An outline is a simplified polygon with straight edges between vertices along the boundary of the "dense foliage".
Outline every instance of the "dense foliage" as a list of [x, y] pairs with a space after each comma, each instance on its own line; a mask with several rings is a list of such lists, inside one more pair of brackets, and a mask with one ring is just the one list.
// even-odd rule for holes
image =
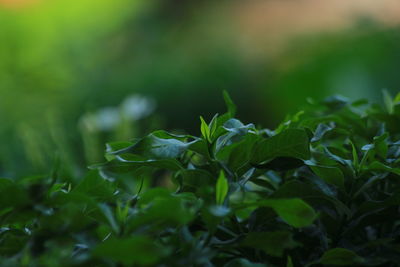
[[310, 108], [289, 117], [274, 130], [259, 129], [252, 124], [244, 124], [235, 118], [235, 107], [228, 95], [224, 95], [229, 111], [221, 116], [216, 115], [209, 124], [201, 117], [201, 137], [173, 134], [163, 131], [156, 131], [142, 138], [128, 142], [111, 143], [107, 145], [106, 163], [93, 166], [85, 178], [78, 182], [58, 176], [57, 168], [47, 177], [30, 177], [16, 180], [0, 179], [0, 244], [1, 266], [289, 266], [341, 265], [346, 266], [396, 266], [400, 260], [400, 218], [399, 214], [400, 192], [400, 97], [392, 99], [385, 93], [385, 108], [362, 101], [351, 102], [339, 97], [332, 97], [320, 104], [310, 103]]

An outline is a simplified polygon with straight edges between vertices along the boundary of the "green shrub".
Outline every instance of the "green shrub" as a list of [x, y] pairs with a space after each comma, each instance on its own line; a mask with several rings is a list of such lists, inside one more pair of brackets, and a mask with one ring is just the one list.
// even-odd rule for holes
[[30, 177], [16, 181], [0, 179], [0, 251], [2, 266], [295, 266], [339, 265], [344, 266], [396, 266], [400, 260], [400, 108], [400, 97], [393, 99], [385, 94], [386, 109], [361, 101], [351, 102], [339, 97], [332, 97], [319, 104], [312, 103], [308, 109], [289, 117], [274, 130], [258, 129], [252, 124], [245, 124], [234, 118], [236, 109], [229, 96], [224, 95], [229, 111], [221, 116], [215, 116], [208, 124], [201, 117], [201, 137], [157, 131], [137, 140], [107, 144], [106, 163], [97, 165], [76, 185], [64, 178], [58, 177], [56, 169], [49, 177]]

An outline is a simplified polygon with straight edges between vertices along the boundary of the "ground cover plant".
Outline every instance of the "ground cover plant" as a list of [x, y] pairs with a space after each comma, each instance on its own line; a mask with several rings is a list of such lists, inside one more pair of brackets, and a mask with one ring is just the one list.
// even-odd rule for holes
[[223, 95], [229, 111], [207, 122], [201, 117], [201, 136], [171, 134], [161, 130], [128, 142], [107, 143], [106, 163], [94, 165], [84, 178], [78, 181], [60, 176], [56, 165], [51, 175], [21, 178], [17, 180], [0, 179], [0, 266], [258, 266], [397, 266], [400, 261], [400, 97], [392, 98], [385, 93], [385, 107], [361, 100], [353, 102], [340, 97], [331, 97], [320, 103], [310, 102], [310, 108], [289, 117], [274, 130], [257, 128], [252, 124], [245, 124], [234, 118], [236, 109], [228, 94]]

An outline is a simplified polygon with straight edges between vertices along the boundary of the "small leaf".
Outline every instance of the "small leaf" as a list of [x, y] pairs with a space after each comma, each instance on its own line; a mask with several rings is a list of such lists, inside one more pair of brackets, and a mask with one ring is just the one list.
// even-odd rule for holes
[[205, 121], [202, 116], [200, 116], [201, 124], [201, 131], [203, 138], [204, 138], [209, 142], [211, 143], [211, 137], [210, 130], [208, 125]]
[[212, 141], [216, 133], [216, 132], [218, 125], [217, 126], [218, 122], [218, 114], [216, 114], [212, 119], [209, 125], [210, 133], [210, 140]]
[[357, 151], [355, 146], [353, 142], [350, 141], [351, 146], [352, 148], [353, 164], [354, 167], [357, 172], [359, 169], [359, 159]]
[[336, 248], [329, 250], [324, 253], [319, 261], [321, 264], [332, 265], [338, 265], [343, 266], [356, 265], [361, 264], [365, 262], [365, 260], [352, 251], [342, 248]]
[[312, 137], [311, 142], [316, 142], [322, 139], [325, 134], [333, 129], [332, 127], [325, 125], [327, 124], [320, 123], [315, 131], [313, 138]]
[[132, 154], [143, 157], [142, 159], [155, 159], [176, 158], [180, 157], [188, 148], [192, 143], [197, 142], [197, 139], [190, 142], [186, 142], [182, 140], [183, 138], [173, 136], [161, 131], [156, 131], [143, 138], [138, 141], [133, 145], [117, 151], [110, 153], [114, 155]]
[[221, 170], [220, 174], [217, 180], [216, 187], [216, 201], [217, 205], [222, 205], [225, 199], [229, 189], [228, 182], [223, 171]]
[[400, 103], [400, 91], [395, 97], [393, 101], [394, 104], [396, 104]]

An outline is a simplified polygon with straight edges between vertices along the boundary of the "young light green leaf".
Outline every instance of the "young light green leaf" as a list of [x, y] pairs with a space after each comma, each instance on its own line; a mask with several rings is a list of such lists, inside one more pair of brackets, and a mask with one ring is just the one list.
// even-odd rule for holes
[[209, 125], [210, 133], [210, 140], [211, 142], [214, 138], [215, 132], [216, 134], [218, 119], [218, 114], [216, 114], [212, 119]]
[[221, 169], [219, 176], [217, 180], [216, 187], [216, 201], [217, 205], [221, 205], [223, 204], [228, 192], [229, 187], [228, 182], [223, 171]]
[[396, 104], [400, 103], [400, 91], [395, 97], [393, 101], [394, 104]]
[[202, 116], [200, 116], [201, 124], [201, 131], [203, 138], [204, 138], [209, 142], [211, 142], [211, 138], [210, 129], [208, 125], [205, 121]]
[[81, 193], [99, 200], [106, 200], [110, 199], [114, 197], [114, 188], [115, 184], [113, 184], [105, 179], [100, 175], [98, 170], [90, 170], [84, 178], [71, 192], [77, 193]]
[[390, 172], [395, 174], [400, 175], [400, 168], [393, 168], [382, 163], [377, 161], [374, 161], [368, 166], [370, 170], [377, 171], [383, 171]]

